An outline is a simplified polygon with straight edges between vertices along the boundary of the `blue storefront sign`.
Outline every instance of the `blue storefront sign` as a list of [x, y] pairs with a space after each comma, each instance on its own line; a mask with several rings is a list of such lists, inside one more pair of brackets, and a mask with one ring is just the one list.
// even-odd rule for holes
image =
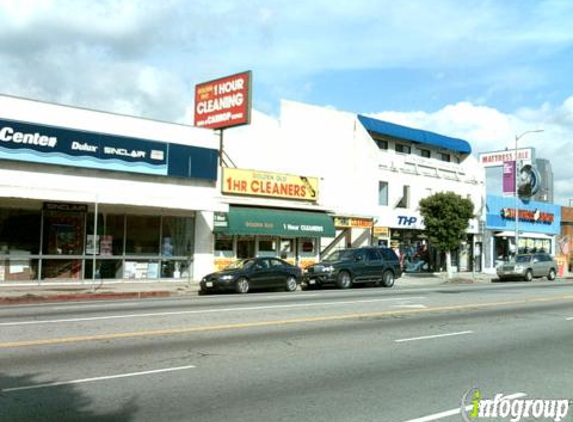
[[[555, 235], [560, 233], [561, 219], [561, 206], [533, 201], [526, 202], [518, 199], [517, 212], [519, 216], [519, 232], [540, 233], [550, 235]], [[515, 231], [516, 211], [515, 197], [506, 197], [494, 195], [487, 195], [487, 204], [486, 227], [489, 230], [498, 231]]]
[[0, 159], [97, 169], [162, 176], [216, 180], [218, 151], [214, 149], [167, 143], [136, 138], [119, 136], [8, 120], [0, 119]]

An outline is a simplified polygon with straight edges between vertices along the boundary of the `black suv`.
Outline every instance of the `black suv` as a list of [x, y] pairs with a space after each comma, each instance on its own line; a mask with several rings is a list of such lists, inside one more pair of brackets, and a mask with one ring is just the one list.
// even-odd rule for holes
[[333, 284], [342, 289], [350, 288], [353, 284], [375, 282], [385, 287], [393, 287], [395, 279], [401, 276], [402, 272], [400, 262], [394, 251], [388, 248], [372, 247], [344, 249], [336, 251], [325, 260], [308, 267], [303, 271], [303, 279], [302, 288], [307, 289], [321, 286], [325, 284]]

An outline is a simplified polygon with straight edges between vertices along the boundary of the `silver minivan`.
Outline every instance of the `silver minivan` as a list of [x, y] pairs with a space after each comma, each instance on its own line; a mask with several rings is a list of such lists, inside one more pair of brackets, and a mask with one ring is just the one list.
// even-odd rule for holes
[[500, 280], [511, 279], [522, 279], [530, 282], [534, 278], [545, 277], [549, 280], [554, 280], [556, 277], [558, 267], [556, 262], [548, 253], [533, 253], [531, 254], [518, 254], [515, 259], [509, 262], [504, 263], [497, 267], [497, 274]]

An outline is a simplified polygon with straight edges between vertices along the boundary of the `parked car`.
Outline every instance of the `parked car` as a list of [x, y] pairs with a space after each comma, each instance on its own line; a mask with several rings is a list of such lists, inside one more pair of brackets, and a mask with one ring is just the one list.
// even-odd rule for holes
[[530, 282], [534, 278], [545, 277], [549, 280], [555, 280], [558, 266], [556, 262], [548, 253], [535, 253], [533, 254], [519, 254], [512, 260], [498, 266], [496, 270], [498, 276], [500, 280], [513, 279], [522, 279]]
[[308, 267], [303, 272], [303, 279], [302, 288], [307, 289], [329, 284], [333, 284], [340, 288], [345, 289], [350, 287], [354, 284], [374, 282], [385, 287], [392, 287], [396, 279], [403, 275], [400, 262], [394, 251], [388, 248], [372, 247], [363, 247], [338, 250], [324, 260]]
[[246, 293], [253, 289], [264, 288], [284, 288], [287, 292], [295, 291], [300, 283], [302, 278], [302, 270], [298, 267], [278, 258], [273, 258], [262, 257], [258, 258], [243, 259], [236, 261], [223, 270], [209, 274], [202, 279], [200, 283], [200, 288], [202, 293], [218, 291], [235, 291], [239, 293]]

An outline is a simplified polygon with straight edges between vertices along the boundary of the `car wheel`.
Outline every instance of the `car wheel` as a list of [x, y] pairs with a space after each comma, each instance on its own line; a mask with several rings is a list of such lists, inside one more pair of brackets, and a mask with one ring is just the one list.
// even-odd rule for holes
[[395, 280], [394, 274], [390, 271], [385, 271], [382, 276], [382, 286], [385, 287], [393, 287]]
[[298, 284], [296, 278], [292, 276], [288, 276], [286, 281], [285, 290], [288, 292], [293, 292], [297, 290]]
[[235, 285], [235, 289], [237, 293], [241, 293], [243, 294], [248, 293], [250, 287], [249, 282], [246, 278], [242, 277], [237, 280], [237, 281]]
[[345, 271], [341, 271], [338, 275], [337, 282], [337, 286], [342, 289], [346, 289], [352, 286], [352, 278], [349, 272]]
[[556, 272], [555, 269], [551, 268], [547, 277], [548, 280], [555, 280], [556, 276]]
[[533, 275], [531, 270], [527, 270], [525, 274], [525, 281], [531, 282], [533, 278]]

